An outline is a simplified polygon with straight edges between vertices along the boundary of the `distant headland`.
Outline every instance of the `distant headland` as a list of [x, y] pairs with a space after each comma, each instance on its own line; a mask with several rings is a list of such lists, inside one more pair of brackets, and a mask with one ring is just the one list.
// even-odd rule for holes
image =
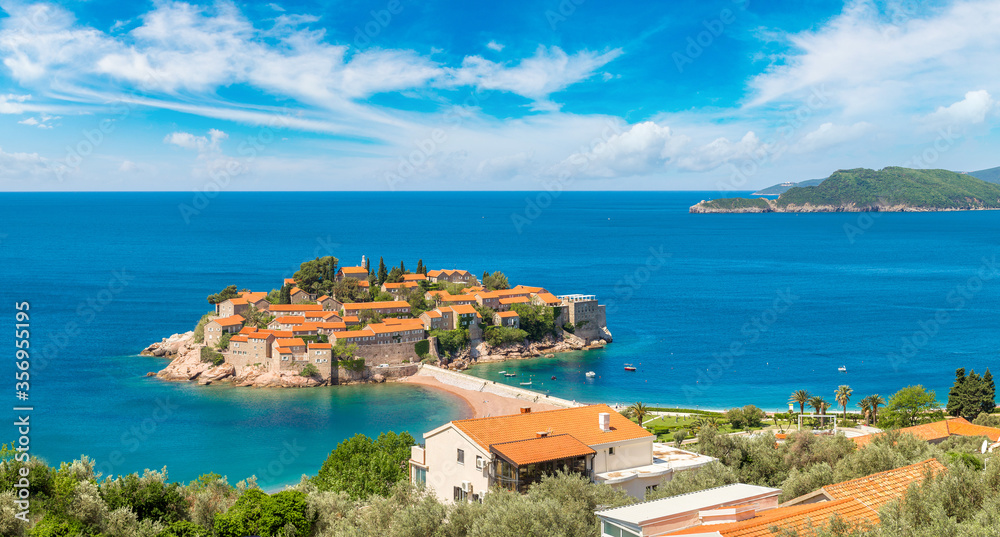
[[198, 321], [193, 331], [172, 336], [145, 348], [141, 355], [172, 358], [170, 364], [154, 376], [172, 381], [196, 381], [202, 384], [229, 382], [239, 386], [278, 387], [301, 387], [383, 381], [415, 375], [421, 362], [454, 369], [465, 369], [471, 362], [529, 358], [562, 351], [601, 348], [613, 339], [606, 325], [605, 309], [593, 295], [572, 294], [556, 296], [543, 287], [510, 284], [504, 272], [484, 272], [481, 281], [468, 270], [427, 270], [421, 259], [412, 273], [402, 263], [389, 269], [381, 258], [375, 271], [364, 257], [360, 266], [339, 266], [339, 259], [329, 256], [301, 263], [300, 270], [269, 292], [256, 292], [231, 285], [206, 299], [215, 307]]
[[690, 208], [690, 213], [841, 212], [855, 212], [954, 211], [1000, 209], [1000, 185], [982, 180], [972, 175], [943, 170], [921, 170], [897, 167], [888, 167], [881, 170], [863, 169], [839, 170], [826, 179], [812, 186], [791, 186], [776, 199], [754, 198], [725, 198], [702, 201]]

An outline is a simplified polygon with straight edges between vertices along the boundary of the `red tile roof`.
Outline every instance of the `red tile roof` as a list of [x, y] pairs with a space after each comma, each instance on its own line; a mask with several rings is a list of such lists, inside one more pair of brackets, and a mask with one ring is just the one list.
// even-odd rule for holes
[[424, 312], [424, 314], [428, 316], [430, 318], [441, 318], [442, 314], [438, 311], [435, 309], [436, 310], [432, 310]]
[[382, 309], [383, 308], [405, 308], [409, 309], [410, 307], [409, 303], [402, 301], [381, 301], [379, 302], [347, 303], [343, 305], [344, 310]]
[[527, 303], [531, 300], [526, 297], [512, 297], [510, 298], [502, 298], [498, 301], [503, 305], [522, 303]]
[[256, 327], [252, 326], [244, 326], [239, 332], [240, 335], [247, 335], [252, 333], [256, 331], [257, 329]]
[[[928, 442], [942, 440], [952, 435], [961, 436], [986, 436], [992, 442], [996, 442], [1000, 437], [1000, 428], [989, 427], [972, 424], [963, 418], [960, 417], [899, 429], [899, 433], [910, 434]], [[851, 438], [860, 447], [865, 446], [882, 433]]]
[[231, 337], [230, 342], [247, 342], [248, 339], [246, 335], [239, 335]]
[[491, 449], [513, 463], [518, 466], [574, 457], [596, 454], [595, 450], [568, 434], [547, 436], [494, 444]]
[[369, 337], [374, 335], [373, 331], [367, 329], [367, 327], [361, 330], [335, 332], [331, 333], [329, 337], [336, 339], [351, 339], [361, 337]]
[[519, 317], [518, 313], [514, 311], [504, 311], [502, 312], [498, 312], [496, 313], [499, 317], [504, 318], [512, 318]]
[[368, 271], [362, 266], [355, 266], [351, 267], [341, 267], [340, 270], [345, 274], [363, 274], [367, 275]]
[[300, 338], [283, 338], [281, 339], [277, 339], [277, 346], [282, 347], [305, 346], [305, 342]]
[[478, 318], [479, 314], [472, 305], [456, 305], [449, 308], [453, 311], [458, 314], [475, 314]]
[[826, 525], [831, 517], [836, 515], [849, 524], [858, 525], [870, 523], [877, 524], [879, 520], [877, 515], [855, 499], [848, 499], [778, 508], [763, 511], [761, 515], [745, 521], [719, 524], [698, 525], [667, 534], [668, 535], [682, 535], [718, 532], [724, 537], [774, 537], [775, 533], [770, 530], [774, 527], [797, 532]]
[[424, 274], [403, 274], [404, 281], [417, 281], [426, 280], [427, 276]]
[[[551, 435], [567, 434], [589, 446], [611, 442], [617, 442], [638, 439], [653, 439], [653, 435], [604, 404], [598, 404], [572, 408], [493, 417], [458, 420], [451, 423], [484, 449], [488, 449], [491, 445], [519, 440], [535, 438], [538, 432], [547, 432]], [[598, 416], [602, 413], [610, 413], [610, 432], [601, 431]]]
[[285, 278], [284, 280], [284, 284], [295, 284], [295, 280], [292, 278]]
[[309, 343], [308, 347], [310, 350], [315, 349], [332, 349], [332, 345], [329, 343]]
[[407, 322], [389, 323], [390, 322], [368, 324], [366, 327], [376, 334], [383, 334], [414, 330], [424, 330], [423, 322], [417, 319], [400, 320]]
[[224, 327], [233, 326], [241, 324], [246, 320], [239, 314], [223, 318], [217, 318], [212, 321]]
[[554, 305], [561, 304], [560, 300], [550, 293], [544, 292], [540, 292], [535, 295], [544, 303], [548, 305]]
[[909, 486], [914, 483], [922, 482], [928, 473], [935, 475], [940, 472], [946, 471], [946, 467], [936, 459], [932, 458], [915, 464], [906, 466], [835, 484], [825, 486], [821, 489], [831, 498], [838, 499], [854, 498], [877, 514], [881, 507], [888, 503], [902, 498]]
[[272, 312], [291, 312], [300, 311], [304, 312], [311, 311], [322, 311], [324, 306], [317, 304], [276, 304], [270, 306], [269, 310]]
[[282, 316], [274, 319], [274, 322], [277, 322], [279, 324], [292, 324], [294, 325], [301, 324], [305, 322], [304, 316]]

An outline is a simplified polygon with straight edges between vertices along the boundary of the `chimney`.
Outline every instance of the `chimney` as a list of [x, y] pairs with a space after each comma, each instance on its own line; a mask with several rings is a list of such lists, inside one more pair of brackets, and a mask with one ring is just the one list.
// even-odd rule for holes
[[521, 407], [520, 409], [520, 413], [522, 414], [526, 414], [531, 412], [531, 408], [529, 407]]
[[541, 432], [536, 432], [536, 438], [544, 438], [548, 436], [548, 432], [547, 431], [543, 431]]
[[602, 432], [610, 432], [611, 429], [610, 424], [610, 413], [599, 413], [599, 426]]

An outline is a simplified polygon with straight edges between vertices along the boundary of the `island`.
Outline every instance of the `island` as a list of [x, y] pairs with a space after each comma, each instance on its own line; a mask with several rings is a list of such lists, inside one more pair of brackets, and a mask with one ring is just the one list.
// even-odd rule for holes
[[267, 293], [230, 286], [206, 298], [214, 309], [205, 314], [191, 331], [171, 336], [147, 347], [139, 354], [172, 359], [163, 370], [148, 375], [171, 381], [195, 381], [201, 384], [228, 382], [240, 386], [275, 387], [303, 387], [383, 381], [416, 375], [421, 363], [460, 371], [475, 362], [553, 356], [557, 352], [602, 348], [613, 340], [606, 324], [605, 308], [593, 294], [554, 294], [542, 286], [511, 285], [503, 271], [484, 272], [481, 280], [467, 270], [451, 269], [427, 270], [421, 259], [412, 273], [402, 263], [389, 269], [381, 257], [376, 271], [364, 255], [360, 266], [339, 266], [339, 259], [329, 256], [303, 262], [298, 272]]
[[1000, 208], [1000, 185], [984, 181], [971, 175], [944, 170], [922, 170], [897, 167], [888, 167], [880, 170], [864, 169], [839, 170], [815, 186], [791, 187], [776, 199], [754, 198], [725, 198], [702, 201], [690, 208], [690, 213], [852, 212], [887, 211], [891, 212], [981, 210]]
[[797, 182], [792, 182], [788, 181], [759, 190], [753, 193], [754, 196], [777, 196], [794, 187], [799, 187], [816, 186], [825, 180], [823, 179], [813, 179]]

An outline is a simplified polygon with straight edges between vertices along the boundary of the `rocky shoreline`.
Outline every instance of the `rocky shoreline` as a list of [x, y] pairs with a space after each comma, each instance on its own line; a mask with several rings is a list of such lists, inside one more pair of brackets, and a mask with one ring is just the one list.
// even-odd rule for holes
[[[265, 388], [271, 387], [290, 388], [316, 387], [330, 385], [327, 381], [302, 376], [292, 371], [268, 371], [258, 366], [249, 366], [238, 372], [233, 364], [225, 363], [216, 366], [201, 360], [201, 350], [205, 345], [193, 342], [193, 331], [180, 334], [176, 334], [150, 345], [140, 352], [140, 356], [146, 356], [171, 359], [170, 363], [158, 372], [148, 372], [147, 376], [175, 382], [196, 382], [201, 385], [229, 383], [235, 386]], [[556, 353], [597, 349], [603, 349], [611, 340], [610, 332], [605, 331], [605, 339], [589, 342], [567, 332], [558, 340], [550, 336], [539, 342], [493, 347], [484, 342], [474, 347], [466, 348], [446, 362], [438, 362], [439, 366], [454, 370], [463, 370], [475, 363], [530, 359], [540, 357], [552, 358]], [[382, 383], [391, 380], [381, 374], [374, 374], [369, 377], [363, 376], [336, 384]]]
[[764, 199], [767, 205], [766, 207], [757, 206], [743, 207], [715, 207], [710, 205], [713, 200], [704, 200], [690, 207], [688, 213], [699, 214], [707, 214], [711, 213], [722, 214], [767, 213], [799, 213], [862, 212], [938, 212], [998, 210], [990, 207], [972, 206], [956, 208], [943, 208], [923, 207], [900, 204], [883, 204], [814, 205], [810, 204], [800, 205], [790, 204], [780, 207], [774, 199]]

